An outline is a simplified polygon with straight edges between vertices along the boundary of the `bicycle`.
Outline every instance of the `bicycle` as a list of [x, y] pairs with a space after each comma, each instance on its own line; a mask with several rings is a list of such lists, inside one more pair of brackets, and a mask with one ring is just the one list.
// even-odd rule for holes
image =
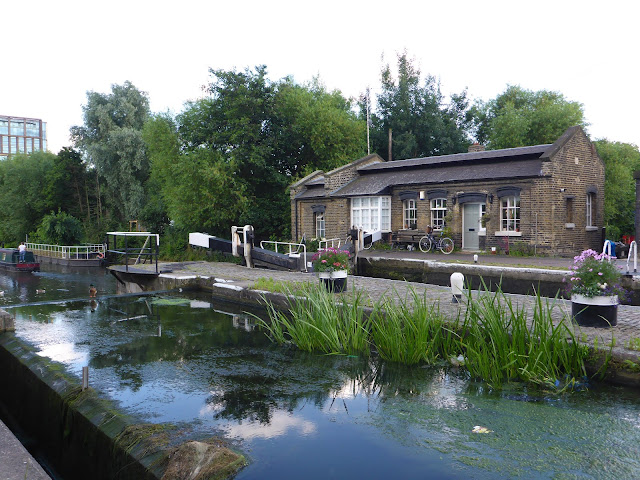
[[453, 252], [454, 248], [454, 243], [452, 239], [448, 237], [442, 237], [442, 233], [440, 233], [440, 237], [436, 239], [432, 233], [429, 226], [427, 230], [427, 235], [421, 237], [418, 244], [421, 251], [425, 253], [429, 252], [432, 248], [435, 250], [439, 249], [443, 254], [449, 254]]

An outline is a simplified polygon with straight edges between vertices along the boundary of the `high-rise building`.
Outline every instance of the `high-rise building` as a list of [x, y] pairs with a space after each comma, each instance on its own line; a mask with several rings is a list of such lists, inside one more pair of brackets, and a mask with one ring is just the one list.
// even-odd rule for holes
[[18, 153], [30, 153], [34, 151], [46, 151], [47, 147], [46, 130], [46, 123], [39, 119], [9, 116], [0, 115], [0, 160], [5, 160]]

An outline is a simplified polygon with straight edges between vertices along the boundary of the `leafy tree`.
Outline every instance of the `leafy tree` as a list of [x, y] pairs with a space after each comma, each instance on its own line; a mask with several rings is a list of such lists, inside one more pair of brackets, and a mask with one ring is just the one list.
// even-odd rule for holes
[[87, 92], [87, 105], [83, 106], [84, 116], [84, 125], [71, 127], [71, 133], [74, 145], [86, 155], [89, 165], [95, 168], [98, 192], [98, 215], [102, 214], [101, 198], [104, 198], [106, 208], [110, 209], [117, 221], [122, 222], [138, 218], [144, 201], [144, 184], [148, 178], [149, 168], [142, 138], [142, 128], [149, 115], [149, 103], [146, 94], [127, 81], [122, 85], [113, 85], [111, 94]]
[[466, 91], [452, 96], [448, 104], [440, 90], [440, 86], [435, 77], [428, 75], [421, 87], [421, 74], [404, 52], [398, 55], [397, 62], [398, 78], [393, 77], [389, 63], [381, 70], [381, 92], [377, 98], [377, 109], [372, 115], [372, 130], [371, 134], [373, 150], [386, 157], [388, 150], [388, 131], [392, 129], [392, 158], [398, 159], [450, 154], [465, 151], [470, 143], [466, 132], [472, 119], [468, 103]]
[[[193, 175], [203, 175], [196, 180], [206, 185], [215, 180], [217, 193], [234, 201], [232, 205], [242, 208], [225, 212], [216, 209], [215, 214], [220, 220], [210, 219], [208, 225], [212, 228], [224, 228], [223, 233], [227, 235], [231, 224], [252, 224], [259, 236], [268, 237], [272, 235], [287, 236], [290, 228], [290, 206], [286, 188], [294, 179], [316, 168], [331, 169], [350, 161], [364, 153], [364, 125], [351, 110], [351, 104], [338, 92], [327, 92], [316, 79], [309, 85], [298, 85], [288, 78], [275, 82], [268, 80], [265, 66], [240, 71], [211, 70], [212, 80], [207, 88], [210, 96], [188, 104], [184, 112], [178, 116], [179, 162], [192, 162], [200, 168], [192, 171]], [[165, 196], [164, 200], [173, 220], [178, 221], [177, 212], [169, 207], [169, 198]], [[191, 215], [195, 212], [182, 209], [180, 215]], [[170, 196], [178, 194], [180, 187], [176, 185]], [[163, 154], [166, 159], [176, 155]]]
[[485, 103], [478, 101], [472, 110], [475, 119], [474, 132], [476, 138], [479, 143], [486, 144], [488, 149], [498, 149], [552, 143], [569, 127], [579, 125], [586, 129], [587, 124], [584, 118], [583, 105], [579, 103], [566, 100], [561, 93], [544, 90], [535, 92], [516, 86], [508, 86], [504, 92], [494, 99]]
[[44, 216], [36, 232], [37, 237], [39, 242], [58, 245], [76, 245], [82, 242], [83, 236], [83, 228], [81, 222], [76, 218], [58, 209], [58, 213], [51, 212], [50, 214]]
[[603, 139], [595, 142], [596, 148], [605, 165], [605, 203], [604, 212], [607, 237], [613, 239], [620, 239], [623, 234], [633, 234], [635, 230], [635, 202], [636, 198], [635, 183], [633, 176], [634, 171], [640, 170], [640, 151], [636, 145], [618, 142], [612, 142]]
[[11, 243], [23, 241], [28, 233], [32, 231], [46, 213], [57, 207], [54, 197], [42, 194], [46, 191], [49, 182], [47, 176], [54, 168], [56, 156], [48, 152], [37, 151], [27, 155], [17, 155], [8, 160], [0, 162], [0, 237], [4, 242]]

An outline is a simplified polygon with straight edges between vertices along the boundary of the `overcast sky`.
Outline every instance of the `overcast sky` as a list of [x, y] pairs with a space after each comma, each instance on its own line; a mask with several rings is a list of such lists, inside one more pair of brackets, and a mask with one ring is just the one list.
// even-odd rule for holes
[[445, 93], [467, 90], [472, 98], [488, 100], [503, 92], [509, 83], [531, 90], [551, 89], [583, 104], [592, 140], [601, 138], [640, 145], [638, 77], [640, 1], [479, 1], [475, 0], [403, 1], [256, 1], [72, 0], [14, 0], [2, 3], [3, 66], [0, 81], [0, 115], [36, 117], [47, 122], [49, 149], [56, 154], [62, 146], [69, 146], [69, 127], [82, 124], [82, 111], [87, 91], [110, 93], [112, 85], [129, 81], [148, 94], [152, 111], [181, 112], [185, 101], [203, 96], [201, 88], [209, 79], [208, 68], [241, 70], [265, 63], [272, 81], [290, 75], [300, 84], [318, 76], [329, 90], [340, 89], [345, 96], [357, 96], [369, 86], [376, 92], [383, 63], [395, 65], [397, 53], [406, 50], [423, 73], [437, 76]]

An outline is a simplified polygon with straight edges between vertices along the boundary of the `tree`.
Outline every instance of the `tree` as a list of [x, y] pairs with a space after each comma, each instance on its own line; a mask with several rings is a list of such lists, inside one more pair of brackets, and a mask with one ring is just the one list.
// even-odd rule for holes
[[26, 235], [33, 231], [45, 214], [58, 207], [54, 203], [54, 197], [42, 194], [47, 190], [48, 181], [47, 176], [54, 168], [56, 156], [48, 152], [37, 151], [27, 155], [17, 155], [8, 160], [0, 162], [0, 238], [5, 242], [16, 242], [23, 241]]
[[632, 172], [640, 170], [640, 151], [636, 145], [618, 142], [612, 142], [604, 139], [594, 142], [599, 155], [603, 159], [605, 166], [605, 204], [604, 208], [605, 224], [608, 238], [619, 240], [623, 234], [633, 235], [635, 230], [635, 213], [636, 187]]
[[83, 106], [84, 116], [84, 125], [71, 127], [71, 134], [74, 145], [84, 153], [90, 166], [94, 167], [98, 181], [98, 194], [99, 214], [102, 214], [101, 196], [105, 201], [105, 205], [111, 212], [117, 221], [122, 222], [137, 218], [144, 203], [144, 184], [148, 178], [149, 168], [142, 138], [142, 128], [149, 115], [149, 103], [146, 93], [137, 90], [134, 85], [127, 81], [122, 85], [113, 85], [111, 94], [87, 92], [87, 105]]
[[44, 216], [41, 221], [36, 232], [37, 239], [41, 243], [60, 245], [76, 245], [82, 242], [83, 236], [83, 230], [81, 222], [76, 218], [60, 210], [56, 213], [52, 212]]
[[428, 75], [421, 87], [421, 74], [404, 52], [398, 55], [397, 62], [398, 77], [394, 79], [389, 63], [381, 70], [381, 92], [377, 97], [377, 108], [372, 117], [372, 130], [371, 134], [373, 150], [384, 156], [388, 156], [388, 131], [392, 129], [392, 159], [398, 159], [450, 154], [465, 151], [470, 143], [466, 131], [472, 119], [469, 108], [466, 91], [451, 96], [450, 103], [446, 103], [439, 84], [433, 76]]
[[557, 92], [542, 90], [535, 92], [516, 86], [508, 86], [504, 92], [494, 99], [485, 103], [478, 101], [472, 110], [475, 119], [474, 132], [478, 142], [484, 144], [490, 149], [499, 149], [553, 143], [569, 127], [578, 125], [586, 129], [587, 124], [584, 118], [583, 105], [579, 103], [566, 100], [562, 94]]
[[[275, 83], [267, 79], [266, 67], [261, 66], [241, 71], [210, 70], [213, 79], [208, 86], [209, 97], [187, 104], [185, 111], [177, 117], [180, 162], [191, 161], [203, 168], [201, 181], [205, 185], [216, 178], [227, 191], [217, 190], [219, 194], [232, 199], [242, 195], [244, 201], [232, 203], [243, 208], [234, 216], [221, 217], [226, 213], [218, 210], [214, 213], [222, 219], [216, 225], [228, 235], [230, 224], [252, 224], [261, 237], [287, 237], [290, 229], [290, 205], [286, 189], [295, 179], [317, 168], [330, 169], [346, 163], [363, 154], [365, 141], [364, 124], [351, 110], [351, 104], [338, 92], [327, 92], [317, 79], [309, 85], [296, 85], [289, 77]], [[216, 152], [204, 157], [203, 150]]]

